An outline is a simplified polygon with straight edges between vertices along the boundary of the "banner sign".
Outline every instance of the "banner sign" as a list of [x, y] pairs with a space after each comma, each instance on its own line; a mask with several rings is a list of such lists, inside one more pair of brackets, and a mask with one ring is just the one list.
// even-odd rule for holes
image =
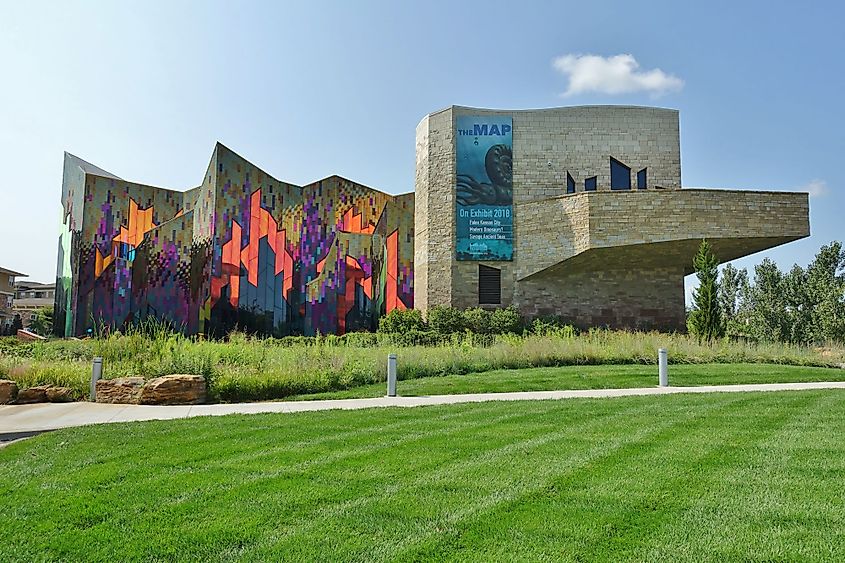
[[456, 120], [456, 206], [457, 238], [456, 259], [461, 260], [508, 261], [513, 258], [512, 139], [512, 118], [508, 116], [491, 116], [458, 116]]

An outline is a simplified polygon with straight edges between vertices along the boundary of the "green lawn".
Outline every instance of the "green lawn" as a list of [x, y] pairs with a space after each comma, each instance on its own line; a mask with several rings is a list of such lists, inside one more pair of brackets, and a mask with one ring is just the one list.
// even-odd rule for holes
[[[600, 365], [596, 366], [574, 366], [491, 371], [480, 373], [423, 378], [399, 381], [397, 387], [398, 395], [409, 396], [501, 392], [647, 387], [657, 385], [657, 366], [641, 365]], [[669, 366], [670, 384], [674, 386], [691, 386], [751, 383], [776, 383], [822, 381], [845, 381], [845, 369], [763, 364], [690, 364]], [[294, 396], [284, 400], [305, 400], [374, 397], [386, 395], [386, 383], [378, 383], [340, 391]]]
[[0, 560], [51, 560], [184, 560], [188, 561], [367, 560], [730, 561], [845, 560], [845, 391], [718, 394], [479, 404], [417, 408], [220, 417], [86, 427], [53, 432], [0, 449]]

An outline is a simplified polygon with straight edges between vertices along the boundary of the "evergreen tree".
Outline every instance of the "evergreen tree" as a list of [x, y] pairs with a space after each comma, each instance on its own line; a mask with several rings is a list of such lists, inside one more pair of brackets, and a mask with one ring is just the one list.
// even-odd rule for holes
[[718, 261], [706, 240], [702, 240], [697, 253], [693, 260], [693, 265], [700, 285], [693, 293], [693, 306], [688, 323], [689, 330], [701, 340], [704, 339], [710, 342], [714, 339], [722, 337], [725, 329], [722, 317], [722, 310], [719, 298], [718, 269]]

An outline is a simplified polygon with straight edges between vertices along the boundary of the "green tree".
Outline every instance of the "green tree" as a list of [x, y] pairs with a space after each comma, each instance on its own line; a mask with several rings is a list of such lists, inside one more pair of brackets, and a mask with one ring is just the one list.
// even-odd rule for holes
[[725, 328], [723, 323], [721, 306], [719, 299], [718, 268], [718, 258], [713, 254], [709, 243], [703, 239], [693, 260], [693, 265], [700, 285], [693, 293], [693, 308], [690, 314], [688, 325], [689, 330], [701, 340], [703, 339], [709, 342], [723, 336]]
[[750, 287], [747, 269], [738, 269], [729, 263], [721, 271], [718, 291], [719, 301], [722, 311], [726, 334], [733, 336], [747, 335], [749, 300]]
[[805, 287], [809, 309], [808, 313], [810, 326], [809, 335], [810, 339], [817, 342], [829, 340], [845, 341], [845, 250], [840, 242], [834, 240], [831, 244], [823, 246], [806, 270]]
[[35, 313], [36, 317], [31, 323], [29, 329], [42, 336], [49, 336], [53, 330], [53, 307], [48, 306], [37, 309]]
[[725, 321], [729, 322], [738, 318], [743, 307], [744, 289], [748, 283], [748, 275], [747, 270], [743, 269], [739, 270], [729, 263], [722, 270], [718, 288], [719, 301]]
[[749, 320], [748, 324], [751, 335], [761, 340], [774, 341], [785, 341], [790, 331], [787, 329], [785, 315], [786, 307], [783, 286], [783, 274], [771, 259], [766, 258], [754, 268], [754, 280], [750, 291]]
[[813, 306], [810, 295], [807, 290], [807, 272], [800, 266], [796, 264], [782, 277], [781, 288], [783, 307], [782, 314], [782, 338], [793, 343], [806, 343], [812, 341], [812, 310]]

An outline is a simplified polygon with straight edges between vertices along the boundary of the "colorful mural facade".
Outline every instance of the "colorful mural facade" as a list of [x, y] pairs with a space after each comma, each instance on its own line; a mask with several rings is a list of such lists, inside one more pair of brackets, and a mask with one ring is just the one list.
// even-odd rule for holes
[[151, 317], [172, 324], [186, 333], [221, 336], [235, 329], [274, 335], [343, 333], [377, 328], [378, 317], [394, 309], [413, 308], [413, 194], [392, 196], [336, 176], [300, 187], [276, 179], [218, 143], [201, 185], [184, 193], [128, 182], [66, 153], [63, 186], [63, 224], [60, 238], [55, 323], [58, 335], [82, 335], [101, 328], [116, 329]]

